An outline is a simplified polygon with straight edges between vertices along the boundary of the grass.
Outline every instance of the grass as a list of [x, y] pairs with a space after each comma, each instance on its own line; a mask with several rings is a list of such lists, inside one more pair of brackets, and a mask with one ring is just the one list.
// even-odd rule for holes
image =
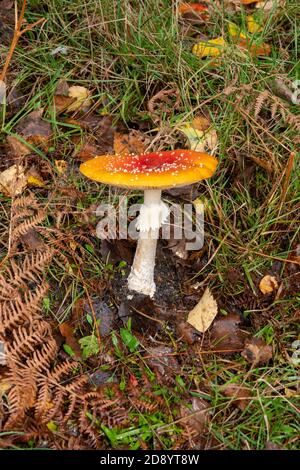
[[[266, 103], [257, 118], [253, 112], [258, 95], [267, 88], [271, 90], [275, 79], [279, 77], [293, 81], [300, 79], [298, 49], [300, 5], [297, 1], [287, 1], [284, 9], [274, 8], [270, 13], [262, 31], [256, 35], [255, 40], [271, 44], [272, 52], [268, 58], [253, 58], [232, 46], [218, 66], [213, 68], [208, 60], [202, 61], [191, 53], [191, 47], [198, 39], [186, 36], [169, 0], [137, 2], [99, 0], [87, 1], [48, 0], [42, 3], [32, 0], [28, 4], [26, 19], [32, 23], [42, 16], [48, 21], [38, 30], [28, 33], [16, 50], [10, 70], [10, 80], [27, 93], [27, 102], [19, 112], [5, 121], [1, 140], [12, 133], [20, 118], [34, 109], [51, 105], [58, 80], [67, 79], [69, 83], [86, 86], [92, 92], [96, 111], [131, 129], [145, 123], [152, 129], [161, 132], [161, 148], [165, 146], [166, 136], [176, 136], [178, 126], [201, 112], [209, 116], [218, 134], [219, 142], [218, 156], [220, 163], [215, 177], [199, 186], [205, 200], [206, 236], [208, 247], [208, 263], [193, 277], [204, 285], [208, 276], [210, 286], [227, 302], [222, 310], [229, 314], [237, 301], [247, 318], [264, 310], [257, 300], [257, 285], [260, 278], [274, 268], [274, 263], [286, 260], [299, 241], [300, 165], [297, 153], [284, 200], [282, 189], [290, 152], [297, 152], [299, 137], [296, 127], [278, 114], [272, 120], [270, 112], [272, 102]], [[179, 372], [185, 386], [166, 389], [153, 383], [155, 393], [162, 395], [169, 409], [195, 393], [189, 385], [196, 379], [211, 390], [204, 397], [210, 404], [211, 420], [209, 432], [224, 447], [231, 449], [263, 449], [269, 440], [288, 449], [296, 449], [298, 435], [296, 397], [288, 395], [287, 390], [294, 390], [299, 379], [299, 371], [287, 358], [292, 355], [291, 344], [298, 336], [293, 320], [300, 307], [298, 292], [291, 292], [285, 298], [275, 300], [267, 308], [274, 312], [267, 324], [251, 331], [277, 346], [272, 365], [250, 368], [238, 354], [233, 360], [218, 355], [196, 356]], [[115, 199], [115, 193], [83, 179], [78, 173], [78, 166], [72, 157], [73, 147], [70, 139], [79, 130], [48, 111], [45, 116], [52, 124], [54, 135], [52, 156], [40, 151], [40, 158], [49, 161], [54, 168], [53, 157], [59, 155], [69, 162], [69, 171], [62, 185], [76, 188], [85, 194], [84, 199], [72, 208], [79, 216], [102, 198]], [[102, 429], [113, 447], [126, 445], [136, 449], [141, 439], [164, 448], [171, 448], [176, 435], [181, 435], [172, 411], [141, 414], [139, 428], [122, 430]], [[63, 298], [58, 310], [52, 306], [57, 292], [48, 296], [46, 312], [60, 322], [66, 319], [73, 306], [86, 289], [78, 275], [75, 264], [73, 272], [66, 272], [63, 262], [50, 268], [49, 276]], [[211, 20], [201, 27], [201, 32], [211, 38], [223, 35], [230, 41], [227, 30], [230, 20], [244, 27], [247, 13], [242, 11], [232, 14], [216, 3]], [[159, 91], [176, 87], [182, 100], [180, 110], [169, 109], [154, 123], [147, 107], [148, 100]], [[85, 245], [83, 270], [88, 288], [100, 277], [109, 277], [107, 266], [95, 254], [99, 248], [97, 240], [91, 251]], [[222, 396], [220, 386], [239, 381], [253, 392], [253, 399], [242, 413], [232, 406], [232, 399]], [[118, 361], [125, 381], [132, 370], [136, 373], [143, 360], [139, 352], [122, 356]], [[294, 274], [287, 269], [289, 263], [282, 262], [277, 273], [288, 282]], [[233, 268], [242, 274], [238, 283], [233, 284], [228, 274]], [[187, 354], [188, 350], [173, 338], [177, 354]], [[52, 55], [52, 51], [59, 46], [67, 46], [67, 54]], [[289, 112], [299, 116], [299, 106], [285, 104]], [[241, 305], [243, 295], [254, 300]], [[58, 177], [54, 177], [54, 188], [61, 185]], [[50, 229], [54, 224], [51, 216], [46, 223]], [[60, 226], [68, 226], [68, 214]], [[58, 200], [54, 199], [53, 208], [57, 209]], [[41, 201], [46, 196], [40, 191]], [[4, 207], [8, 201], [3, 197]]]

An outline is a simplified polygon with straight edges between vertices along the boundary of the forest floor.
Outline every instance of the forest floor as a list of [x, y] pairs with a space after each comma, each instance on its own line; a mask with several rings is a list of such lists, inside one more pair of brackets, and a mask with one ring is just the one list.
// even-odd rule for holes
[[[0, 154], [1, 221], [0, 324], [0, 448], [109, 449], [299, 449], [299, 422], [300, 214], [299, 111], [300, 87], [298, 47], [300, 7], [298, 0], [255, 2], [232, 0], [199, 3], [203, 8], [192, 8], [171, 0], [126, 1], [94, 0], [28, 0], [23, 29], [42, 18], [46, 19], [20, 37], [5, 78], [7, 97], [4, 103], [2, 82]], [[186, 250], [186, 240], [159, 240], [156, 270], [157, 295], [153, 298], [126, 298], [126, 281], [135, 252], [136, 240], [100, 240], [95, 233], [100, 219], [95, 210], [100, 203], [111, 203], [116, 211], [126, 195], [130, 203], [141, 202], [142, 192], [121, 190], [88, 180], [79, 171], [80, 163], [99, 154], [190, 148], [185, 129], [191, 130], [207, 152], [216, 155], [219, 164], [213, 177], [188, 187], [162, 192], [165, 202], [203, 204], [205, 227], [204, 247], [195, 251]], [[219, 312], [203, 334], [186, 321], [208, 287]], [[0, 71], [13, 38], [15, 15], [13, 1], [1, 0], [0, 5]], [[220, 38], [206, 50], [202, 42]]]

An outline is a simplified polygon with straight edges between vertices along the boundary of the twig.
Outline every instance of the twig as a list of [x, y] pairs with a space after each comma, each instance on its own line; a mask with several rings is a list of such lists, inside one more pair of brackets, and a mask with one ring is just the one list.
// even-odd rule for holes
[[36, 26], [41, 23], [45, 21], [45, 18], [42, 18], [31, 24], [22, 29], [22, 25], [24, 18], [27, 0], [23, 0], [23, 2], [20, 14], [18, 14], [17, 6], [17, 2], [15, 2], [15, 26], [14, 33], [10, 47], [5, 62], [4, 66], [0, 75], [0, 81], [4, 81], [14, 52], [20, 37], [25, 33], [31, 30]]

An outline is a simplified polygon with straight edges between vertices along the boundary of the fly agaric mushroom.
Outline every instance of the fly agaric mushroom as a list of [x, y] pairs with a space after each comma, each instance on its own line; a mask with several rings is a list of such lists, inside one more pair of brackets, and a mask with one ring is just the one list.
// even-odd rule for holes
[[108, 155], [98, 156], [81, 164], [80, 170], [86, 177], [99, 182], [127, 189], [144, 189], [144, 202], [140, 209], [140, 214], [137, 221], [137, 225], [140, 235], [134, 260], [128, 280], [128, 289], [152, 297], [155, 292], [154, 272], [156, 249], [160, 226], [166, 221], [169, 214], [168, 208], [161, 200], [161, 190], [188, 185], [210, 177], [214, 174], [217, 164], [217, 159], [208, 154], [191, 150], [174, 150], [155, 153], [146, 153], [138, 155], [131, 154], [125, 155]]

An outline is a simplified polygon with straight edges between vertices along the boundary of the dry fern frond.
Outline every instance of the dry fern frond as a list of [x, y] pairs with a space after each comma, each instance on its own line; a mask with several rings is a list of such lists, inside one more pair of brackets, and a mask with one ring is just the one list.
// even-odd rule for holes
[[264, 104], [268, 98], [269, 96], [269, 92], [266, 90], [264, 90], [264, 91], [260, 93], [256, 99], [254, 107], [254, 114], [255, 118], [257, 118], [261, 111]]

